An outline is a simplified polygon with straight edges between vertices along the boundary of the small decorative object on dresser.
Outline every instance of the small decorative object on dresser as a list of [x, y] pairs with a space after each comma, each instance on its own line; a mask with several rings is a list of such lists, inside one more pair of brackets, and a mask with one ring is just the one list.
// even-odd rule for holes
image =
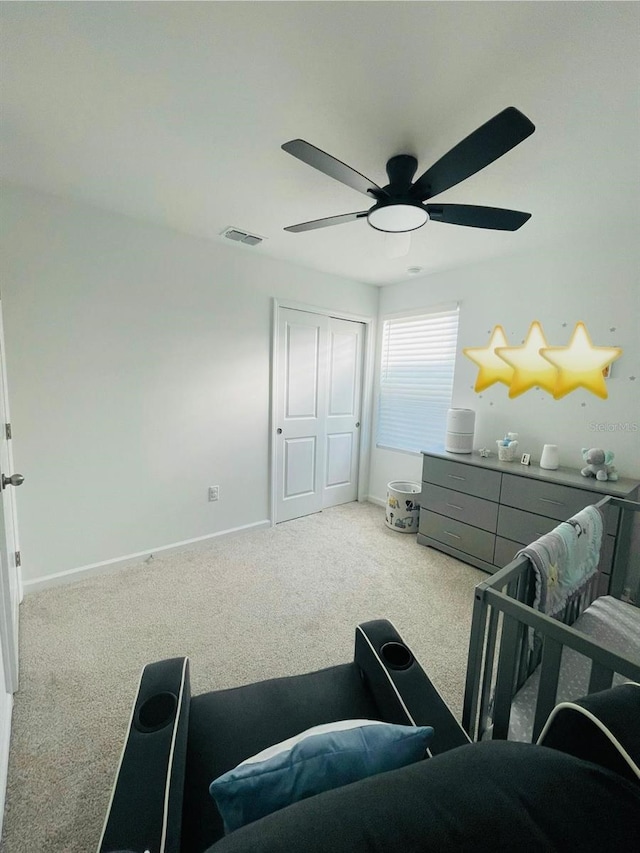
[[582, 452], [583, 460], [588, 464], [581, 470], [581, 474], [586, 477], [594, 477], [600, 481], [618, 481], [618, 476], [615, 465], [611, 464], [614, 458], [614, 453], [610, 451], [606, 451], [596, 448], [582, 448]]
[[510, 433], [512, 432], [506, 434], [505, 439], [497, 440], [498, 452], [498, 457], [499, 461], [511, 462], [515, 459], [518, 446], [517, 433]]
[[445, 447], [448, 452], [459, 453], [472, 453], [475, 422], [475, 411], [470, 409], [462, 408], [452, 408], [448, 410], [447, 419], [445, 443]]
[[554, 444], [545, 444], [542, 453], [540, 461], [540, 467], [547, 470], [557, 470], [559, 466], [559, 459], [558, 446]]

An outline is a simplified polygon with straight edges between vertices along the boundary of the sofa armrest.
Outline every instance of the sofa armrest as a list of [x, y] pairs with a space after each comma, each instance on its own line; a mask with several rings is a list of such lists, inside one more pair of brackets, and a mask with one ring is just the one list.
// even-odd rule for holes
[[630, 780], [640, 783], [640, 728], [637, 723], [640, 718], [640, 684], [630, 682], [602, 691], [593, 693], [579, 700], [560, 702], [552, 711], [538, 739], [539, 745], [562, 751], [583, 760], [598, 764], [621, 775]]
[[468, 743], [470, 739], [392, 624], [386, 620], [375, 620], [357, 625], [354, 658], [369, 686], [383, 719], [388, 722], [406, 725], [432, 725], [435, 733], [430, 750], [434, 755]]
[[189, 669], [188, 658], [173, 658], [148, 665], [143, 669], [98, 849], [98, 853], [125, 851], [132, 853], [179, 853], [190, 698]]

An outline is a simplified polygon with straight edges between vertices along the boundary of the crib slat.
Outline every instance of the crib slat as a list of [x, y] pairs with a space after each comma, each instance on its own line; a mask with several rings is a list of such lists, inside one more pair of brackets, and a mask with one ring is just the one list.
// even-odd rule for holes
[[627, 512], [625, 507], [619, 504], [620, 511], [614, 549], [609, 594], [618, 599], [622, 597], [627, 569], [631, 555], [631, 544], [634, 522], [633, 512]]
[[495, 652], [498, 630], [499, 612], [492, 606], [489, 610], [489, 617], [486, 641], [485, 655], [482, 672], [477, 740], [480, 740], [489, 722], [489, 705], [492, 691], [495, 662]]
[[494, 702], [493, 729], [493, 739], [507, 739], [512, 697], [514, 692], [515, 669], [518, 650], [517, 642], [518, 638], [519, 622], [504, 612], [503, 619], [502, 637], [500, 645], [499, 660]]
[[539, 686], [535, 711], [532, 742], [535, 743], [550, 713], [555, 705], [562, 652], [562, 645], [546, 636], [543, 647]]
[[588, 690], [589, 694], [611, 688], [613, 677], [613, 671], [603, 665], [598, 663], [592, 660], [591, 672]]
[[478, 705], [482, 684], [481, 679], [482, 659], [487, 621], [487, 605], [484, 599], [484, 591], [480, 585], [475, 592], [474, 604], [470, 637], [462, 721], [463, 727], [470, 737], [474, 740]]

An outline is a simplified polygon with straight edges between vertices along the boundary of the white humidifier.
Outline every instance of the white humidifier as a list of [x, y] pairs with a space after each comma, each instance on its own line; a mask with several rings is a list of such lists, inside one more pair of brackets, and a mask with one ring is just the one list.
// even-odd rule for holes
[[453, 408], [448, 410], [445, 443], [445, 450], [454, 453], [472, 453], [473, 449], [473, 445], [475, 421], [475, 411], [470, 409], [462, 408]]

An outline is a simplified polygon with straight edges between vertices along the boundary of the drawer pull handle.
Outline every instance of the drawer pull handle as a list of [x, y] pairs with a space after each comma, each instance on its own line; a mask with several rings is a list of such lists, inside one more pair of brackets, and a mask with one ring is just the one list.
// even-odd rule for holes
[[458, 539], [462, 538], [458, 535], [445, 530], [443, 532], [447, 535], [453, 537], [457, 539]]
[[551, 504], [557, 506], [564, 506], [564, 503], [559, 501], [553, 500], [551, 499], [539, 498], [540, 501], [546, 503]]
[[448, 477], [456, 480], [465, 481], [466, 479], [465, 477], [451, 474], [447, 474]]
[[454, 509], [462, 511], [464, 508], [460, 506], [449, 503], [447, 503], [446, 506]]

